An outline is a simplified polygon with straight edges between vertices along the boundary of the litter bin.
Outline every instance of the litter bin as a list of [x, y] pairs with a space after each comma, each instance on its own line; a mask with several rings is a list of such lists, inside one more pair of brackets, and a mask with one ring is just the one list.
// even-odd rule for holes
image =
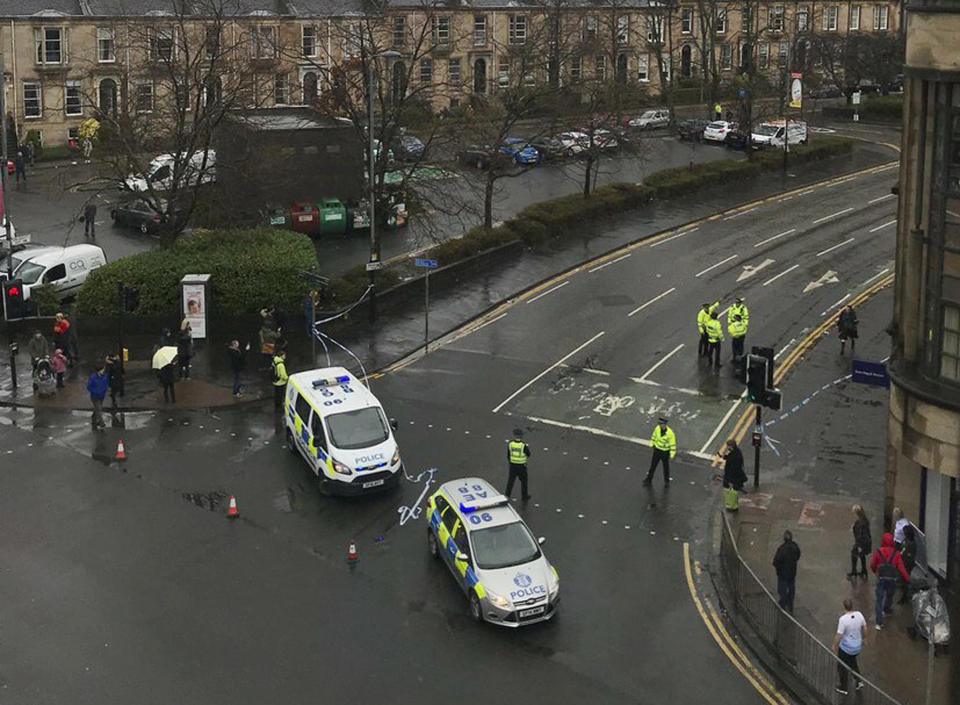
[[288, 228], [290, 225], [290, 215], [288, 209], [277, 207], [268, 207], [264, 212], [264, 219], [266, 224], [273, 227]]
[[346, 207], [339, 199], [333, 198], [323, 198], [316, 204], [319, 210], [319, 221], [318, 234], [323, 235], [340, 235], [346, 233], [347, 223], [347, 211]]
[[313, 203], [302, 201], [298, 201], [291, 206], [290, 213], [291, 226], [294, 231], [305, 233], [311, 235], [316, 233], [320, 226], [320, 212], [317, 206]]

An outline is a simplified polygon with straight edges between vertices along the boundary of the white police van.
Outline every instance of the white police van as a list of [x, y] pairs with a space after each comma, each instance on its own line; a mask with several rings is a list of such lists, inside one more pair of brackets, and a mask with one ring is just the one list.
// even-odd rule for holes
[[395, 487], [399, 480], [403, 468], [398, 447], [392, 432], [396, 422], [388, 420], [380, 403], [368, 388], [341, 366], [290, 374], [286, 387], [284, 415], [288, 449], [300, 453], [317, 477], [319, 490], [325, 494], [355, 495]]

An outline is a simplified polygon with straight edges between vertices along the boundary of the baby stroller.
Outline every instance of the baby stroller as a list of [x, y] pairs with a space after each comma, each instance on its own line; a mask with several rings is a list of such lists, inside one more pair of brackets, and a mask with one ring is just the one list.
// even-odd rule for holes
[[56, 392], [56, 381], [50, 361], [46, 356], [37, 361], [33, 374], [33, 387], [38, 396], [43, 397], [53, 396]]
[[945, 653], [948, 647], [950, 632], [950, 624], [948, 610], [945, 602], [938, 592], [936, 584], [931, 584], [926, 572], [918, 565], [911, 573], [910, 588], [912, 609], [916, 626], [908, 627], [908, 633], [913, 640], [919, 635], [926, 639], [933, 644], [936, 654]]

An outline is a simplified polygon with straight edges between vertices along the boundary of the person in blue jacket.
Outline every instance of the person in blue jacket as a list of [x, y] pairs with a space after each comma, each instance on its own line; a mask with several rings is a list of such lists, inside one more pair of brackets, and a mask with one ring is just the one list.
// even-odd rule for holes
[[92, 422], [97, 430], [101, 430], [105, 428], [102, 411], [103, 402], [108, 392], [109, 384], [109, 379], [106, 373], [104, 362], [98, 362], [96, 370], [91, 373], [88, 379], [87, 386], [93, 408]]

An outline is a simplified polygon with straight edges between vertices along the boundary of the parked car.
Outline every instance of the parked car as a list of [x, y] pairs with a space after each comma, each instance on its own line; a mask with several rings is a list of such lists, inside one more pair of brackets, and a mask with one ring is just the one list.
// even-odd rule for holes
[[677, 135], [680, 140], [684, 140], [702, 142], [704, 129], [708, 122], [707, 120], [697, 119], [688, 119], [677, 124]]
[[724, 143], [727, 133], [731, 130], [737, 130], [737, 124], [732, 122], [724, 121], [711, 121], [705, 127], [703, 133], [703, 140], [716, 143]]
[[597, 147], [602, 150], [609, 150], [616, 149], [620, 146], [617, 138], [611, 131], [604, 129], [594, 129], [592, 136], [592, 142], [594, 147]]
[[397, 160], [407, 162], [421, 161], [424, 158], [425, 146], [423, 142], [418, 138], [412, 135], [407, 134], [394, 137], [390, 143], [390, 148]]
[[[133, 228], [144, 234], [152, 234], [159, 231], [164, 219], [150, 204], [148, 200], [143, 198], [132, 198], [117, 204], [111, 209], [110, 213], [115, 225]], [[160, 210], [165, 211], [165, 203], [158, 203]]]
[[523, 138], [510, 136], [504, 139], [503, 143], [500, 147], [501, 152], [511, 157], [517, 164], [526, 165], [537, 165], [540, 161], [540, 153]]
[[549, 160], [567, 156], [567, 152], [562, 142], [558, 139], [554, 137], [542, 137], [530, 141], [530, 146], [534, 147], [540, 154], [542, 159]]
[[668, 126], [670, 121], [670, 114], [668, 110], [664, 109], [655, 109], [646, 111], [639, 116], [630, 120], [628, 124], [630, 128], [645, 129], [651, 129]]
[[458, 153], [458, 161], [463, 164], [474, 167], [478, 169], [485, 169], [490, 168], [491, 164], [499, 155], [498, 150], [493, 146], [486, 144], [480, 145], [472, 145]]
[[844, 95], [842, 90], [834, 84], [823, 84], [823, 85], [810, 89], [807, 93], [808, 96], [814, 98], [838, 98]]
[[[120, 189], [140, 193], [146, 192], [151, 187], [159, 191], [166, 191], [172, 186], [173, 172], [176, 159], [174, 154], [166, 153], [157, 156], [149, 163], [142, 174], [131, 174], [123, 182]], [[216, 177], [216, 152], [211, 147], [204, 156], [203, 150], [192, 153], [189, 158], [185, 152], [179, 158], [186, 161], [182, 166], [183, 171], [181, 185], [198, 183], [202, 184], [214, 182]]]
[[750, 136], [747, 132], [735, 129], [728, 130], [724, 139], [724, 143], [728, 148], [742, 150], [747, 149], [750, 143]]
[[589, 144], [589, 138], [585, 133], [574, 131], [569, 131], [558, 134], [556, 138], [560, 143], [568, 156], [573, 156], [582, 152]]

